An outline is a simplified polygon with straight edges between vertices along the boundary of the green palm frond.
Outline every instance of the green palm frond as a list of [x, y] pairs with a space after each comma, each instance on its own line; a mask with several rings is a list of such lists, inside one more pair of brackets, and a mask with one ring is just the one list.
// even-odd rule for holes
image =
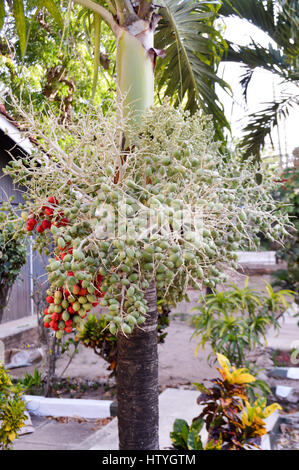
[[[263, 47], [252, 39], [250, 45], [242, 46], [228, 42], [228, 49], [222, 60], [243, 64], [243, 71], [240, 82], [243, 89], [243, 93], [246, 101], [248, 86], [256, 69], [261, 68], [270, 72], [282, 79], [282, 83], [297, 83], [299, 78], [298, 60], [299, 50], [299, 3], [294, 0], [270, 0], [266, 1], [258, 0], [224, 0], [219, 12], [222, 17], [237, 16], [254, 25], [269, 36], [275, 43], [274, 47], [269, 41], [268, 47]], [[253, 154], [258, 161], [267, 136], [271, 136], [271, 132], [278, 124], [278, 118], [287, 116], [290, 108], [296, 101], [296, 97], [284, 95], [270, 103], [262, 110], [249, 115], [249, 121], [243, 131], [243, 137], [240, 143], [241, 148], [246, 149], [244, 155], [245, 159]]]
[[259, 111], [249, 114], [249, 121], [243, 131], [243, 137], [240, 143], [241, 148], [245, 149], [244, 158], [247, 158], [253, 155], [258, 160], [265, 141], [268, 136], [271, 138], [271, 132], [278, 124], [279, 119], [288, 117], [290, 108], [299, 104], [298, 96], [288, 94], [283, 96], [280, 100], [277, 99], [270, 103], [268, 103], [266, 107]]
[[164, 50], [166, 55], [162, 60], [157, 59], [156, 78], [159, 92], [164, 96], [170, 97], [176, 106], [180, 103], [193, 114], [199, 107], [204, 113], [213, 115], [218, 136], [222, 129], [229, 126], [224, 114], [223, 106], [219, 101], [215, 89], [216, 83], [228, 90], [229, 86], [217, 75], [217, 67], [226, 47], [224, 40], [214, 27], [213, 23], [220, 3], [216, 1], [206, 2], [164, 0], [164, 7], [160, 8], [159, 12], [162, 18], [158, 25], [155, 37], [155, 47]]

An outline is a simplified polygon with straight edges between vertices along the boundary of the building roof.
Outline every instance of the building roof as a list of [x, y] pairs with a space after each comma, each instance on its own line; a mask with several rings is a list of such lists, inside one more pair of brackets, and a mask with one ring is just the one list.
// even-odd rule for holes
[[5, 107], [1, 102], [0, 105], [0, 130], [12, 140], [16, 144], [24, 151], [30, 155], [33, 148], [33, 142], [31, 139], [25, 138], [22, 134], [20, 127], [18, 123], [14, 118], [10, 116]]

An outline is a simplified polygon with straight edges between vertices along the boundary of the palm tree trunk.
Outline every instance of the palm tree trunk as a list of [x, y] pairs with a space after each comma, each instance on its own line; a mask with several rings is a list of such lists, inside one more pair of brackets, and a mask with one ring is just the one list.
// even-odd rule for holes
[[149, 307], [148, 317], [142, 328], [135, 328], [132, 334], [127, 337], [119, 333], [117, 342], [118, 352], [117, 385], [118, 416], [119, 444], [119, 450], [159, 450], [159, 441], [158, 430], [159, 420], [158, 397], [158, 364], [157, 341], [157, 307], [155, 282], [151, 283], [145, 294]]
[[[157, 302], [155, 281], [154, 280], [144, 294], [149, 308], [148, 317], [142, 328], [135, 328], [132, 334], [127, 337], [120, 333], [118, 337], [117, 346], [118, 350], [117, 383], [119, 444], [119, 450], [154, 450], [159, 449], [158, 371], [157, 330]], [[130, 111], [132, 119], [142, 119], [142, 115], [147, 108], [153, 105], [154, 89], [154, 70], [153, 61], [149, 51], [153, 44], [153, 32], [149, 29], [138, 38], [124, 29], [118, 37], [117, 64], [117, 80], [119, 97], [123, 100], [123, 111], [125, 115]]]

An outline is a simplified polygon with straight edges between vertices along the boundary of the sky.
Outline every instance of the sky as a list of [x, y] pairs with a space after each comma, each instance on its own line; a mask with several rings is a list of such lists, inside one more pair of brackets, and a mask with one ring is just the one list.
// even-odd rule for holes
[[[265, 102], [271, 102], [273, 98], [273, 94], [278, 97], [282, 89], [279, 79], [269, 72], [259, 69], [254, 72], [253, 77], [248, 89], [248, 103], [246, 104], [242, 95], [242, 89], [239, 82], [242, 71], [242, 65], [231, 63], [222, 63], [219, 72], [230, 85], [234, 92], [233, 100], [229, 95], [219, 88], [218, 93], [221, 101], [224, 103], [226, 115], [231, 124], [233, 136], [238, 137], [242, 136], [241, 129], [246, 125], [246, 118], [250, 112], [256, 111], [265, 107]], [[226, 30], [224, 36], [226, 39], [242, 45], [249, 44], [252, 38], [257, 42], [264, 46], [268, 46], [269, 42], [274, 43], [268, 36], [253, 25], [249, 24], [247, 21], [236, 18], [228, 18], [225, 20]], [[291, 154], [294, 148], [299, 146], [299, 108], [291, 110], [288, 118], [280, 122], [279, 129], [273, 131], [272, 136], [275, 147], [275, 153], [279, 154], [278, 131], [280, 138], [280, 147], [283, 154], [287, 153]], [[287, 85], [286, 91], [292, 91], [298, 94], [298, 87]]]

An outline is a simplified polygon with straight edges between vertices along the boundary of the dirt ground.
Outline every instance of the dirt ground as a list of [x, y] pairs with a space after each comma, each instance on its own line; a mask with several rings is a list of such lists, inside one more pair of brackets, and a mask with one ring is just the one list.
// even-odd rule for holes
[[[208, 357], [212, 349], [207, 345], [204, 351], [200, 348], [196, 357], [194, 353], [197, 342], [196, 338], [191, 339], [194, 330], [189, 324], [192, 313], [190, 308], [195, 307], [200, 296], [200, 292], [192, 290], [189, 294], [190, 302], [182, 302], [170, 314], [170, 324], [167, 330], [168, 334], [164, 343], [158, 345], [159, 361], [159, 383], [161, 391], [167, 387], [190, 387], [193, 382], [201, 382], [205, 379], [215, 378], [218, 374], [216, 369], [217, 364], [210, 366], [208, 362]], [[78, 381], [93, 384], [97, 382], [99, 386], [90, 387], [82, 392], [82, 396], [95, 398], [101, 396], [109, 395], [109, 391], [105, 392], [109, 386], [113, 387], [114, 379], [109, 379], [110, 373], [107, 369], [107, 363], [90, 349], [80, 345], [77, 353], [62, 377], [71, 381], [78, 379]], [[260, 290], [264, 289], [264, 281], [269, 282], [269, 275], [250, 276], [250, 287]], [[42, 373], [43, 369], [42, 364], [37, 366], [12, 370], [11, 374], [15, 377], [22, 377], [26, 371], [33, 375], [35, 367]], [[69, 359], [67, 352], [57, 360], [56, 371], [58, 378], [64, 370]], [[234, 276], [231, 280], [239, 285], [243, 287], [246, 276], [240, 274]]]

